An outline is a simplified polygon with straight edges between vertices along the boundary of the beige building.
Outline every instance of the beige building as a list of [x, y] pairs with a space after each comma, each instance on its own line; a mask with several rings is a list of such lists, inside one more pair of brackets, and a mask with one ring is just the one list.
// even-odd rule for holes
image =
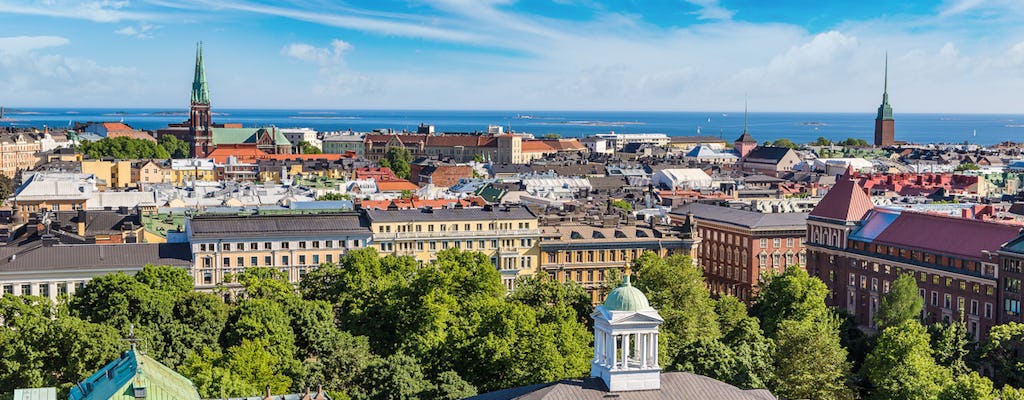
[[147, 183], [151, 184], [162, 183], [168, 183], [172, 182], [172, 176], [171, 169], [165, 161], [148, 160], [138, 162], [132, 168], [132, 179], [136, 184]]
[[337, 263], [349, 250], [366, 247], [372, 241], [366, 220], [357, 212], [325, 214], [225, 215], [202, 215], [186, 220], [185, 231], [190, 243], [193, 256], [191, 270], [196, 290], [211, 291], [222, 283], [234, 294], [240, 289], [239, 285], [226, 279], [229, 274], [239, 274], [249, 267], [267, 267], [276, 268], [286, 273], [290, 282], [298, 283], [305, 274], [325, 263]]
[[413, 257], [423, 265], [435, 260], [438, 252], [450, 248], [481, 252], [488, 256], [499, 271], [506, 288], [512, 290], [516, 276], [534, 274], [539, 266], [539, 249], [538, 245], [540, 234], [537, 217], [527, 208], [515, 206], [509, 207], [486, 207], [480, 208], [429, 208], [400, 210], [393, 208], [385, 210], [365, 210], [373, 235], [373, 242], [382, 254], [406, 255]]
[[26, 134], [6, 134], [0, 136], [0, 173], [9, 177], [13, 178], [18, 170], [27, 170], [32, 169], [39, 163], [39, 158], [37, 154], [40, 150], [40, 143], [37, 139]]

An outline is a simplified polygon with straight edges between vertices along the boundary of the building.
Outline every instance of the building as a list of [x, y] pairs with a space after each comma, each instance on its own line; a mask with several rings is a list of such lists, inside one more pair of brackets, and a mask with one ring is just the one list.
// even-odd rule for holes
[[146, 160], [133, 163], [132, 170], [132, 181], [138, 184], [153, 184], [168, 183], [172, 182], [172, 175], [169, 161], [164, 160]]
[[669, 144], [671, 140], [665, 133], [644, 133], [626, 134], [611, 132], [604, 134], [596, 134], [595, 137], [607, 140], [607, 148], [617, 151], [621, 150], [626, 146], [630, 144], [644, 144], [656, 146], [665, 146]]
[[697, 168], [675, 168], [671, 169], [663, 169], [653, 174], [650, 182], [656, 186], [671, 190], [679, 188], [684, 189], [710, 189], [713, 185], [713, 181], [712, 177], [702, 170]]
[[590, 378], [573, 379], [508, 389], [479, 395], [469, 398], [479, 400], [525, 400], [557, 399], [592, 400], [609, 399], [632, 400], [685, 400], [708, 399], [739, 400], [775, 400], [774, 396], [766, 389], [743, 390], [722, 382], [703, 376], [685, 372], [662, 373], [659, 362], [659, 326], [665, 321], [656, 310], [651, 307], [647, 298], [640, 290], [631, 285], [631, 277], [627, 275], [620, 286], [610, 292], [603, 304], [597, 306], [590, 316], [594, 321], [594, 356], [592, 360]]
[[709, 289], [713, 296], [732, 295], [746, 302], [752, 301], [760, 278], [767, 273], [783, 272], [787, 266], [805, 267], [804, 239], [806, 234], [807, 213], [781, 213], [769, 214], [698, 203], [692, 203], [673, 210], [669, 215], [674, 225], [685, 225], [690, 218], [696, 226], [695, 232], [701, 241], [697, 263], [703, 270]]
[[19, 170], [33, 170], [40, 161], [38, 153], [41, 149], [41, 144], [39, 140], [25, 133], [6, 133], [0, 135], [0, 173], [13, 179]]
[[217, 180], [216, 170], [216, 166], [213, 160], [198, 158], [192, 158], [190, 159], [175, 159], [171, 160], [170, 173], [171, 178], [170, 182], [177, 186], [181, 186], [199, 181], [212, 182]]
[[83, 381], [71, 387], [69, 400], [86, 400], [155, 399], [200, 400], [199, 393], [190, 380], [139, 351], [135, 347], [135, 337], [130, 337], [131, 349], [101, 368]]
[[147, 264], [188, 268], [191, 264], [191, 253], [187, 244], [178, 243], [142, 244], [84, 244], [68, 245], [60, 244], [46, 245], [40, 240], [32, 240], [28, 244], [0, 246], [0, 292], [15, 295], [32, 295], [46, 297], [56, 300], [59, 295], [72, 295], [89, 281], [96, 277], [118, 272], [132, 274], [139, 272]]
[[669, 229], [665, 227], [633, 226], [628, 225], [603, 227], [578, 224], [560, 224], [541, 226], [540, 243], [540, 261], [542, 270], [561, 283], [572, 281], [578, 283], [590, 294], [593, 304], [599, 304], [603, 297], [601, 291], [608, 269], [622, 269], [646, 251], [650, 251], [661, 257], [677, 254], [689, 255], [695, 259], [700, 239], [693, 238], [688, 227], [684, 229]]
[[343, 213], [251, 215], [199, 215], [187, 220], [185, 230], [193, 255], [192, 274], [197, 290], [213, 290], [218, 284], [224, 284], [236, 291], [241, 287], [237, 283], [226, 280], [226, 275], [242, 273], [246, 267], [269, 267], [282, 270], [290, 282], [297, 283], [307, 273], [325, 263], [336, 263], [351, 249], [365, 248], [372, 241], [367, 221], [358, 213], [348, 212]]
[[896, 145], [895, 137], [893, 112], [888, 100], [887, 85], [887, 54], [886, 56], [884, 82], [884, 86], [882, 102], [878, 108], [875, 122], [874, 137], [874, 145], [878, 147], [884, 147]]
[[305, 142], [318, 149], [322, 149], [322, 141], [318, 138], [318, 134], [315, 130], [308, 128], [284, 128], [280, 130], [281, 134], [288, 140], [292, 146], [290, 152], [292, 154], [302, 154], [301, 142]]
[[595, 136], [590, 136], [592, 137], [587, 137], [579, 141], [589, 150], [590, 154], [608, 154], [612, 153], [612, 149], [608, 145], [608, 141], [607, 139]]
[[374, 134], [369, 134], [364, 137], [364, 157], [374, 162], [384, 156], [391, 147], [398, 147], [407, 149], [414, 159], [422, 157], [426, 158], [449, 159], [457, 163], [465, 163], [476, 160], [486, 160], [498, 163], [525, 164], [531, 161], [551, 154], [566, 153], [575, 153], [587, 150], [577, 139], [536, 140], [513, 134], [481, 135]]
[[94, 175], [98, 186], [102, 189], [121, 189], [136, 186], [136, 181], [133, 180], [132, 165], [132, 161], [122, 160], [81, 160], [81, 173]]
[[693, 161], [703, 164], [719, 164], [726, 165], [735, 164], [739, 158], [736, 154], [726, 151], [715, 150], [710, 145], [700, 144], [694, 147], [684, 155], [684, 160]]
[[[859, 325], [872, 329], [881, 297], [900, 274], [911, 274], [917, 279], [920, 293], [925, 302], [922, 317], [930, 323], [951, 321], [963, 315], [970, 335], [976, 340], [984, 338], [989, 328], [999, 322], [995, 308], [999, 301], [1000, 278], [997, 271], [1000, 264], [998, 256], [1002, 245], [1018, 237], [1020, 226], [893, 208], [874, 207], [864, 190], [846, 174], [829, 192], [808, 216], [807, 244], [808, 248], [808, 271], [826, 283], [830, 291], [829, 304], [852, 314]], [[1013, 253], [1012, 245], [1003, 252]]]
[[190, 157], [207, 158], [218, 146], [242, 150], [254, 148], [269, 154], [291, 154], [292, 145], [280, 130], [274, 126], [245, 128], [240, 124], [213, 124], [209, 91], [205, 75], [201, 42], [197, 47], [194, 80], [192, 85], [189, 120], [183, 123], [171, 124], [166, 128], [157, 131], [157, 136], [172, 135], [190, 144]]
[[359, 157], [363, 157], [365, 148], [364, 143], [364, 139], [361, 135], [351, 134], [343, 134], [339, 135], [334, 135], [326, 136], [322, 142], [322, 152], [330, 154], [345, 154], [349, 152], [353, 152]]
[[778, 176], [789, 171], [793, 171], [801, 159], [795, 150], [785, 147], [763, 146], [757, 146], [750, 150], [741, 160], [741, 168], [744, 172], [758, 174], [763, 174], [771, 176]]
[[534, 274], [540, 265], [538, 244], [540, 237], [537, 216], [525, 207], [513, 206], [470, 208], [455, 207], [449, 208], [430, 208], [400, 210], [393, 206], [385, 210], [372, 209], [364, 210], [373, 233], [373, 242], [382, 254], [407, 255], [424, 264], [435, 261], [438, 252], [450, 248], [483, 252], [499, 270], [504, 284], [511, 291], [516, 276]]
[[145, 131], [137, 130], [122, 122], [104, 122], [100, 123], [91, 123], [85, 126], [83, 130], [85, 132], [92, 133], [102, 137], [109, 138], [127, 137], [127, 138], [151, 141], [156, 143], [156, 139]]

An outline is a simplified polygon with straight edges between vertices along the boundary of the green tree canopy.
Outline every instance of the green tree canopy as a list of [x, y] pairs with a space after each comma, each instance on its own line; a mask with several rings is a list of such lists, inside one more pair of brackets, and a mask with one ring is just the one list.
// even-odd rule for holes
[[121, 160], [134, 159], [166, 159], [170, 158], [170, 154], [167, 149], [154, 142], [141, 139], [135, 139], [127, 137], [118, 137], [114, 138], [104, 138], [98, 141], [93, 142], [85, 141], [80, 144], [79, 150], [90, 159], [113, 158]]
[[777, 147], [784, 147], [794, 149], [798, 148], [800, 146], [788, 139], [784, 138], [780, 138], [771, 143], [772, 146]]
[[378, 166], [383, 167], [390, 168], [399, 178], [406, 179], [410, 178], [410, 164], [412, 160], [411, 152], [403, 147], [390, 147], [382, 158], [378, 160]]
[[321, 149], [306, 141], [301, 141], [298, 145], [302, 154], [323, 154]]
[[874, 389], [872, 397], [879, 399], [935, 399], [946, 383], [953, 378], [949, 370], [937, 364], [933, 358], [928, 334], [923, 326], [917, 322], [912, 320], [885, 328], [877, 339], [874, 349], [866, 357], [861, 373], [872, 385]]
[[178, 159], [189, 157], [190, 150], [190, 146], [188, 142], [179, 139], [173, 135], [169, 134], [163, 134], [158, 140], [158, 145], [162, 147], [167, 151], [171, 158]]
[[899, 325], [907, 321], [920, 319], [924, 303], [923, 298], [919, 295], [917, 283], [913, 274], [902, 274], [890, 285], [890, 291], [882, 296], [878, 312], [875, 316], [875, 322], [880, 330], [890, 326]]

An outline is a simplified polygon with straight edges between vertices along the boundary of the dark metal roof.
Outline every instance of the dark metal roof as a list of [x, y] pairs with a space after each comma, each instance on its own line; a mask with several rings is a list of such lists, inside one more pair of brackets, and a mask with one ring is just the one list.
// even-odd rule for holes
[[197, 216], [188, 221], [191, 228], [191, 238], [237, 238], [241, 237], [248, 238], [301, 236], [334, 234], [347, 235], [367, 235], [371, 233], [367, 222], [359, 213], [353, 212], [345, 213], [317, 214], [287, 214], [265, 215], [225, 216]]
[[707, 377], [686, 372], [661, 373], [661, 390], [608, 392], [603, 382], [599, 378], [573, 379], [550, 383], [514, 388], [483, 394], [468, 398], [474, 400], [572, 400], [606, 399], [609, 394], [620, 400], [656, 400], [660, 399], [679, 400], [703, 400], [707, 399], [724, 400], [777, 400], [768, 390], [743, 390], [720, 381]]
[[86, 270], [104, 269], [102, 270], [139, 269], [147, 264], [187, 267], [191, 265], [191, 252], [189, 243], [134, 244], [100, 244], [43, 246], [38, 242], [25, 246], [6, 246], [0, 249], [0, 254], [3, 258], [0, 262], [0, 273], [30, 272], [35, 271]]
[[698, 203], [691, 203], [675, 209], [670, 213], [678, 215], [685, 215], [691, 212], [698, 221], [698, 225], [700, 220], [713, 221], [730, 224], [750, 229], [806, 229], [807, 213], [763, 213]]
[[789, 152], [793, 151], [792, 149], [784, 147], [762, 146], [758, 146], [752, 150], [747, 154], [746, 159], [762, 159], [775, 161], [776, 163], [782, 160]]
[[369, 209], [365, 211], [371, 222], [410, 222], [433, 221], [460, 221], [537, 219], [536, 215], [527, 208], [519, 206], [496, 206], [489, 209], [485, 208], [451, 208], [429, 209], [386, 210]]

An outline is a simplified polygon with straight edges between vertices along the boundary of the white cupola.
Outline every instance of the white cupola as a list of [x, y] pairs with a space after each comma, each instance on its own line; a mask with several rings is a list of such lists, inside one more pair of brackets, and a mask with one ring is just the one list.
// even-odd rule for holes
[[594, 320], [594, 358], [592, 362], [591, 376], [601, 378], [611, 392], [647, 390], [660, 390], [661, 370], [658, 363], [658, 326], [664, 321], [655, 309], [651, 308], [645, 295], [631, 284], [628, 274], [621, 285], [609, 293], [604, 303], [598, 306], [591, 315]]

